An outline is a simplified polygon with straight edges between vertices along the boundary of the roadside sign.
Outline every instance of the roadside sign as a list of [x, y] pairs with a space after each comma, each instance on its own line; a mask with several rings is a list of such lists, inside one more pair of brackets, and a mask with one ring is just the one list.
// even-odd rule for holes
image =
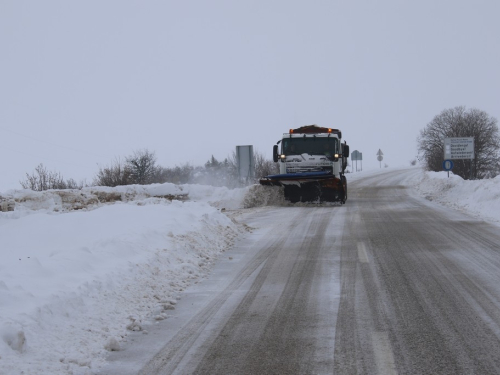
[[443, 163], [443, 168], [448, 174], [448, 179], [449, 177], [449, 171], [453, 168], [454, 164], [453, 161], [449, 160], [444, 160]]
[[357, 150], [354, 150], [351, 154], [351, 158], [353, 161], [362, 160], [362, 153]]
[[362, 153], [357, 150], [354, 150], [351, 154], [351, 159], [352, 161], [356, 161], [356, 171], [358, 171], [357, 164], [358, 159], [360, 162], [361, 160], [361, 171], [362, 169]]
[[449, 160], [444, 160], [443, 163], [443, 168], [445, 171], [449, 171], [453, 169], [453, 165], [454, 167], [453, 161]]
[[381, 167], [381, 162], [383, 159], [383, 153], [380, 148], [377, 153], [377, 159], [380, 163], [380, 169]]
[[444, 160], [469, 159], [474, 159], [474, 137], [464, 137], [460, 138], [456, 137], [457, 138], [444, 138]]

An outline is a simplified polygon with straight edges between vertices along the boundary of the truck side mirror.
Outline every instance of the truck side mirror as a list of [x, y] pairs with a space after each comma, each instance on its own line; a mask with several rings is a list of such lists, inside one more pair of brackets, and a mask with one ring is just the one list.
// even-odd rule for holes
[[349, 156], [349, 146], [346, 144], [344, 144], [343, 149], [343, 156], [346, 158], [350, 157]]
[[273, 160], [274, 162], [278, 162], [278, 145], [274, 145], [273, 148]]

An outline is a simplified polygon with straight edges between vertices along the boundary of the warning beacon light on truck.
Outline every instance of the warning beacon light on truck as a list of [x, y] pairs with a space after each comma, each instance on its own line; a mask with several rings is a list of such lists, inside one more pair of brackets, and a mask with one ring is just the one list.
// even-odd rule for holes
[[316, 133], [317, 134], [322, 133], [337, 134], [339, 138], [342, 138], [340, 129], [327, 128], [306, 126], [296, 129], [289, 129], [289, 134], [312, 134]]

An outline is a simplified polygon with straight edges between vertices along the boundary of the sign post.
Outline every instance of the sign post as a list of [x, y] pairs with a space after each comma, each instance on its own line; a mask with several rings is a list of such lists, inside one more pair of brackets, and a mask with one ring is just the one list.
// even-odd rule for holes
[[380, 148], [377, 153], [377, 159], [380, 163], [380, 169], [381, 167], [381, 162], [383, 159], [383, 153]]
[[452, 169], [454, 165], [452, 161], [450, 160], [444, 160], [443, 163], [443, 169], [448, 172], [448, 179], [449, 177], [449, 171], [452, 170]]

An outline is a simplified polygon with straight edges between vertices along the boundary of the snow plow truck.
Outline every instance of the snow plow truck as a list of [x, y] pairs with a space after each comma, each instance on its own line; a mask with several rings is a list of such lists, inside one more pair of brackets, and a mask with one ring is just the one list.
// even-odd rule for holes
[[300, 202], [338, 202], [345, 204], [347, 197], [347, 182], [344, 173], [347, 166], [347, 159], [349, 155], [349, 146], [341, 141], [342, 137], [341, 130], [321, 127], [314, 125], [308, 125], [296, 129], [292, 129], [287, 133], [283, 134], [283, 138], [273, 147], [273, 161], [279, 163], [280, 174], [263, 177], [259, 181], [261, 185], [279, 186], [284, 187], [284, 193], [285, 199], [293, 203]]

